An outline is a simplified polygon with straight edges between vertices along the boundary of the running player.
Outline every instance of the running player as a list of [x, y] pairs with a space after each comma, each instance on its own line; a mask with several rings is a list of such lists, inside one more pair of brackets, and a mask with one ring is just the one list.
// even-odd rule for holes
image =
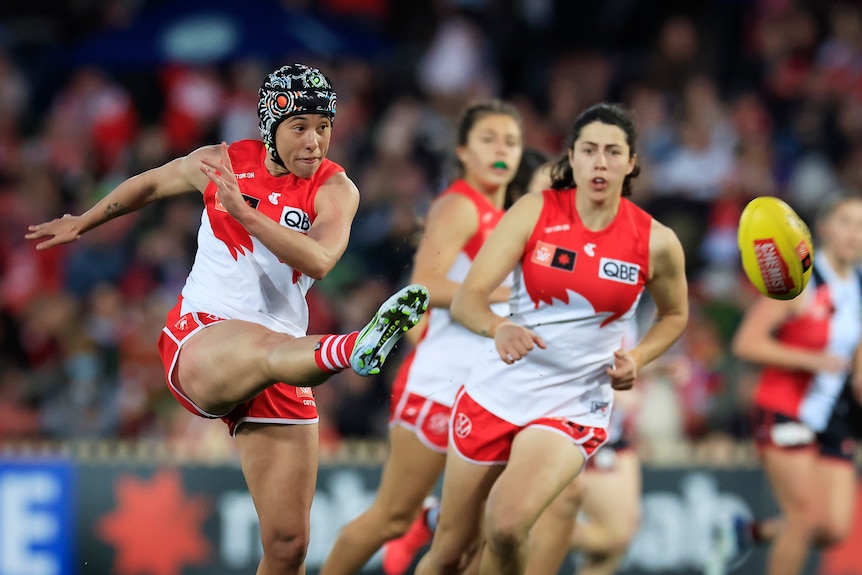
[[[479, 568], [483, 574], [524, 573], [529, 530], [555, 497], [579, 474], [588, 459], [606, 442], [614, 389], [630, 389], [639, 369], [659, 356], [681, 335], [687, 321], [688, 309], [683, 250], [675, 234], [623, 197], [630, 194], [631, 179], [637, 175], [634, 125], [627, 111], [615, 105], [599, 104], [582, 112], [571, 131], [566, 157], [552, 171], [552, 189], [523, 197], [505, 215], [475, 259], [451, 306], [453, 317], [474, 332], [489, 338], [453, 405], [439, 525], [428, 553], [420, 562], [417, 572], [423, 575], [456, 571], [485, 528]], [[634, 348], [621, 348], [622, 337], [645, 288], [655, 303], [657, 319]], [[488, 305], [489, 294], [514, 270], [509, 317], [499, 317]]]

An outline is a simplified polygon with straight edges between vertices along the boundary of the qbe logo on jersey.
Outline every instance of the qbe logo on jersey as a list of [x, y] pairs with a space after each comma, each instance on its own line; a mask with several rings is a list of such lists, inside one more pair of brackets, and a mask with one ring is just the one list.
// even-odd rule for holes
[[309, 216], [305, 211], [297, 207], [285, 206], [282, 211], [280, 220], [280, 224], [286, 227], [302, 233], [307, 233], [311, 225]]
[[72, 573], [72, 546], [76, 536], [73, 530], [73, 485], [71, 464], [64, 461], [29, 461], [7, 460], [0, 458], [0, 575], [68, 575]]
[[640, 269], [639, 265], [628, 262], [604, 257], [600, 259], [599, 270], [599, 277], [603, 279], [614, 281], [630, 285], [637, 285]]

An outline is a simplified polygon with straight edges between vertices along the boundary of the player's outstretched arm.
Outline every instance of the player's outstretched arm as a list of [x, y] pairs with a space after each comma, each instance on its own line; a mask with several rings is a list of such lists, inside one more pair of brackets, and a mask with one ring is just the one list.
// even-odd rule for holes
[[208, 146], [197, 150], [186, 156], [174, 160], [160, 167], [149, 170], [124, 181], [87, 211], [79, 216], [68, 214], [47, 222], [29, 226], [29, 233], [24, 236], [28, 239], [45, 239], [36, 245], [36, 249], [43, 250], [62, 244], [76, 241], [83, 233], [119, 216], [138, 210], [148, 204], [160, 199], [197, 190], [203, 192], [209, 179], [199, 169], [202, 158], [218, 152], [218, 146]]

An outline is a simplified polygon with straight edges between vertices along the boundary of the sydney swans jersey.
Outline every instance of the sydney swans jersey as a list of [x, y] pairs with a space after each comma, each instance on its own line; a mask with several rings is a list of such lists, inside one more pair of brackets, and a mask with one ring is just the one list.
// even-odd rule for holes
[[[471, 367], [475, 362], [475, 354], [483, 344], [483, 339], [452, 320], [449, 310], [444, 308], [434, 308], [426, 313], [428, 324], [425, 334], [414, 350], [412, 361], [404, 361], [408, 370], [406, 388], [407, 392], [418, 394], [448, 406], [452, 405], [458, 388], [463, 384]], [[457, 180], [440, 197], [452, 194], [462, 195], [473, 203], [479, 218], [478, 231], [470, 238], [456, 258], [447, 274], [448, 279], [459, 284], [463, 281], [475, 256], [503, 215], [504, 211], [494, 206], [486, 197], [462, 180]], [[507, 315], [508, 303], [493, 304], [492, 309], [500, 315]]]
[[[182, 292], [183, 300], [182, 312], [202, 311], [228, 319], [241, 319], [257, 323], [275, 331], [297, 336], [305, 335], [308, 323], [308, 309], [305, 296], [314, 280], [283, 263], [229, 214], [216, 198], [217, 187], [211, 182], [203, 193], [205, 206], [198, 235], [198, 248], [193, 266]], [[291, 174], [279, 177], [271, 176], [264, 163], [267, 152], [261, 142], [248, 140], [233, 143], [228, 150], [240, 190], [248, 204], [289, 230], [305, 235], [315, 218], [314, 201], [318, 188], [336, 173], [344, 170], [326, 158], [311, 179], [299, 178]]]
[[[815, 259], [812, 281], [800, 297], [805, 298], [805, 311], [782, 324], [776, 332], [776, 338], [785, 345], [815, 351], [822, 351], [850, 361], [862, 335], [862, 291], [859, 277], [855, 272], [846, 278], [840, 278], [829, 265], [827, 258]], [[755, 404], [759, 407], [798, 419], [814, 431], [822, 431], [826, 426], [847, 378], [848, 372], [821, 372], [814, 374], [804, 371], [764, 366], [755, 393]]]
[[510, 304], [513, 321], [535, 331], [546, 343], [548, 349], [535, 348], [523, 359], [508, 366], [500, 359], [490, 339], [482, 356], [482, 364], [473, 370], [466, 386], [467, 393], [488, 410], [513, 424], [522, 425], [541, 417], [560, 417], [583, 425], [607, 428], [613, 402], [613, 393], [606, 370], [613, 365], [613, 352], [620, 348], [649, 276], [649, 246], [652, 217], [623, 197], [616, 218], [604, 230], [592, 231], [583, 226], [574, 204], [576, 190], [559, 191], [545, 190], [543, 209], [515, 272]]

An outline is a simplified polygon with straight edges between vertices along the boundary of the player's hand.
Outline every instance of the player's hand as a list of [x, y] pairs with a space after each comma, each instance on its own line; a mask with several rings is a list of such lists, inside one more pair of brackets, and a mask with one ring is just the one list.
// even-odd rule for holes
[[614, 390], [627, 390], [633, 387], [637, 374], [637, 366], [635, 361], [629, 352], [623, 349], [619, 349], [614, 352], [614, 365], [606, 370], [611, 379], [611, 385]]
[[26, 239], [37, 239], [46, 237], [50, 238], [36, 245], [36, 250], [43, 250], [51, 248], [57, 245], [73, 242], [80, 238], [82, 231], [81, 216], [74, 216], [70, 214], [66, 214], [61, 217], [47, 222], [27, 227], [29, 231], [25, 236]]
[[216, 198], [227, 211], [236, 218], [248, 207], [242, 195], [229, 157], [227, 144], [223, 141], [220, 147], [220, 155], [218, 159], [212, 156], [201, 158], [201, 171], [217, 186]]
[[496, 330], [494, 336], [496, 348], [502, 360], [507, 364], [512, 364], [524, 357], [537, 346], [542, 349], [546, 349], [546, 345], [542, 338], [532, 331], [520, 325], [508, 321], [499, 325]]

